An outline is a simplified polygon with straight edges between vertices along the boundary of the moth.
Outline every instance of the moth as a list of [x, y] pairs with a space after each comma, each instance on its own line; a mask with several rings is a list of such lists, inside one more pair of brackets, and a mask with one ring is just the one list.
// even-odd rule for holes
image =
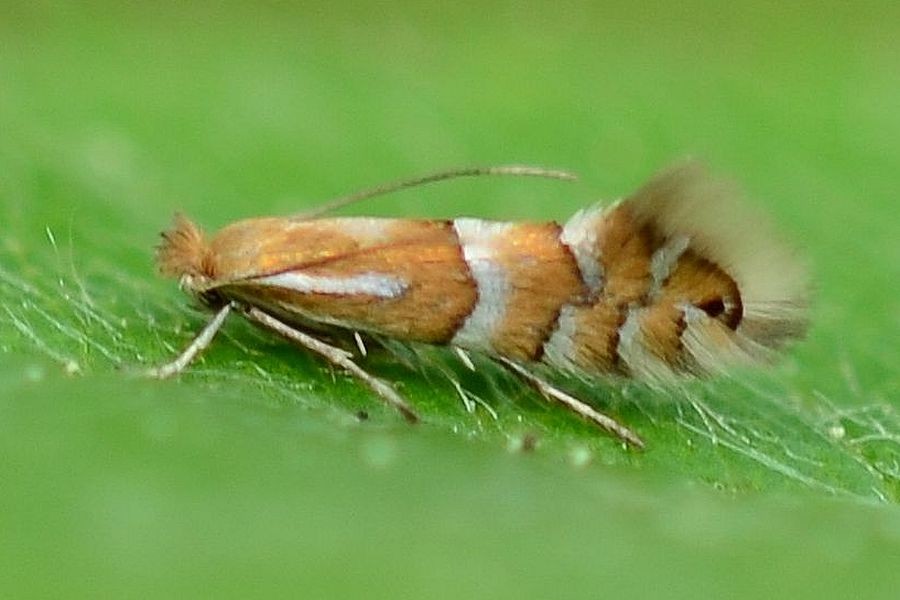
[[231, 311], [317, 354], [352, 374], [412, 423], [419, 419], [410, 404], [387, 382], [362, 369], [352, 351], [331, 342], [333, 333], [368, 333], [406, 342], [437, 344], [488, 356], [552, 400], [565, 406], [633, 446], [643, 447], [640, 437], [624, 425], [545, 379], [537, 365], [588, 378], [634, 378], [662, 384], [679, 377], [718, 374], [736, 365], [766, 362], [787, 342], [802, 335], [806, 326], [807, 274], [793, 250], [776, 237], [764, 219], [748, 208], [731, 185], [711, 176], [696, 162], [684, 162], [660, 173], [633, 194], [611, 204], [586, 207], [564, 222], [500, 222], [468, 217], [440, 220], [321, 216], [328, 210], [388, 191], [458, 176], [490, 174], [534, 175], [567, 178], [566, 173], [519, 166], [442, 172], [339, 199], [318, 211], [297, 216], [252, 218], [231, 224], [209, 238], [189, 219], [177, 215], [173, 227], [164, 233], [156, 256], [159, 269], [215, 313], [211, 320], [179, 357], [152, 372], [161, 378], [180, 373], [209, 344]]

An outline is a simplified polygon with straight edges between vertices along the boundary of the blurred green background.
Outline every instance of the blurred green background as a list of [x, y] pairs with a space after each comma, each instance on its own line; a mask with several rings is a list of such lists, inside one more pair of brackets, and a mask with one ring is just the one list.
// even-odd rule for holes
[[[895, 2], [688, 2], [677, 3], [221, 3], [2, 3], [0, 14], [0, 592], [5, 596], [155, 596], [462, 597], [466, 596], [895, 597], [900, 583], [900, 301], [900, 225], [896, 205], [900, 152], [900, 6]], [[657, 392], [636, 385], [583, 388], [579, 392], [641, 432], [650, 448], [632, 453], [481, 362], [463, 384], [490, 407], [468, 412], [439, 369], [456, 367], [442, 350], [413, 348], [407, 365], [390, 353], [375, 353], [365, 367], [400, 384], [427, 422], [411, 429], [352, 380], [237, 319], [204, 358], [178, 381], [156, 382], [133, 377], [135, 367], [161, 362], [185, 344], [206, 319], [173, 284], [155, 276], [151, 249], [174, 211], [181, 209], [211, 229], [245, 216], [292, 213], [348, 191], [446, 166], [519, 162], [570, 168], [583, 176], [578, 183], [499, 179], [453, 182], [374, 200], [345, 214], [561, 220], [587, 203], [626, 194], [655, 170], [688, 154], [736, 177], [810, 260], [817, 289], [811, 335], [778, 366]]]

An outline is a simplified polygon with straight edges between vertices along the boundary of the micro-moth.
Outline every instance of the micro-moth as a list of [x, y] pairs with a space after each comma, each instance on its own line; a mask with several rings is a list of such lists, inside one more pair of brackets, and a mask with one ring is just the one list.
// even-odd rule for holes
[[[153, 372], [162, 378], [182, 371], [210, 342], [231, 310], [289, 339], [353, 374], [413, 423], [417, 414], [390, 384], [359, 368], [351, 351], [323, 341], [323, 332], [371, 333], [403, 341], [446, 345], [487, 355], [540, 391], [548, 400], [557, 401], [634, 446], [644, 445], [631, 430], [539, 376], [533, 367], [539, 363], [580, 376], [622, 376], [654, 381], [720, 372], [733, 364], [760, 362], [805, 330], [807, 278], [803, 265], [738, 198], [732, 187], [710, 177], [696, 163], [685, 163], [661, 173], [629, 197], [609, 205], [584, 208], [565, 223], [495, 222], [472, 218], [421, 220], [356, 217], [322, 218], [318, 213], [289, 217], [252, 218], [229, 225], [209, 239], [191, 220], [178, 216], [157, 250], [158, 267], [216, 314], [182, 355]], [[498, 173], [566, 177], [564, 173], [522, 166], [444, 172], [379, 188], [330, 203], [325, 210], [388, 191], [456, 176]]]

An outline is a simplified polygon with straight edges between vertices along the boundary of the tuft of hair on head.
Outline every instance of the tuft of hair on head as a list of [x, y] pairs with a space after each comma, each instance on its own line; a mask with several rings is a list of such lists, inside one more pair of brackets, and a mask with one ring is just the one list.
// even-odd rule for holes
[[182, 279], [207, 277], [211, 276], [209, 248], [203, 232], [190, 220], [180, 213], [175, 215], [172, 227], [161, 234], [162, 241], [157, 248], [156, 260], [159, 271], [165, 276]]
[[[737, 186], [732, 182], [711, 176], [702, 164], [689, 160], [677, 164], [657, 175], [635, 193], [623, 201], [639, 221], [667, 238], [686, 237], [692, 250], [704, 258], [716, 263], [734, 279], [740, 292], [743, 309], [743, 317], [730, 342], [731, 359], [765, 360], [785, 343], [802, 336], [806, 332], [810, 289], [807, 266], [795, 250], [778, 236], [766, 217], [745, 202]], [[714, 370], [724, 357], [707, 352], [715, 345], [718, 349], [715, 354], [726, 352], [721, 343], [714, 343], [713, 332], [697, 323], [693, 328], [688, 314], [688, 327], [683, 342], [704, 371]]]

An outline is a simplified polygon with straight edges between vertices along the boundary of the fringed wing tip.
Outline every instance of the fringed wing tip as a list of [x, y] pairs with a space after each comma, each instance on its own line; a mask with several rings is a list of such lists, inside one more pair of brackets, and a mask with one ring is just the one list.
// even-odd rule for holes
[[704, 165], [695, 160], [689, 160], [677, 164], [659, 174], [625, 201], [641, 219], [653, 225], [666, 235], [689, 235], [693, 249], [724, 268], [736, 279], [744, 302], [751, 311], [756, 307], [762, 312], [779, 313], [783, 307], [786, 313], [797, 314], [808, 305], [811, 293], [807, 265], [796, 249], [782, 239], [768, 218], [746, 202], [738, 186], [730, 180], [712, 176]]
[[688, 236], [691, 249], [724, 269], [738, 285], [743, 306], [743, 317], [736, 329], [732, 331], [697, 311], [696, 321], [688, 322], [682, 341], [684, 349], [696, 368], [708, 374], [738, 363], [769, 362], [787, 344], [803, 337], [809, 325], [808, 312], [812, 294], [807, 265], [798, 251], [779, 236], [767, 218], [746, 202], [737, 185], [727, 179], [715, 178], [700, 162], [689, 160], [677, 164], [659, 174], [622, 202], [638, 219], [666, 237]]

